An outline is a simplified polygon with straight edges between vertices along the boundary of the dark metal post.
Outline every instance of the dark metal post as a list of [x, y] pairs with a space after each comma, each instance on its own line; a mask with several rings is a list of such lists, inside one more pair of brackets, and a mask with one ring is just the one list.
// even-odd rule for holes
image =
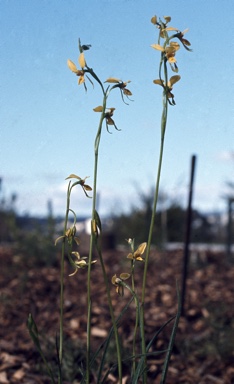
[[190, 180], [189, 193], [187, 210], [186, 227], [185, 235], [184, 252], [183, 268], [182, 275], [182, 279], [181, 300], [181, 315], [184, 316], [184, 308], [186, 289], [187, 272], [189, 260], [189, 251], [190, 239], [192, 220], [192, 203], [193, 191], [194, 177], [195, 171], [196, 157], [197, 156], [193, 155], [191, 161], [191, 167]]
[[232, 254], [231, 250], [232, 242], [232, 215], [233, 209], [232, 209], [234, 201], [234, 198], [228, 198], [228, 215], [227, 232], [227, 258], [228, 262], [231, 262], [232, 260]]

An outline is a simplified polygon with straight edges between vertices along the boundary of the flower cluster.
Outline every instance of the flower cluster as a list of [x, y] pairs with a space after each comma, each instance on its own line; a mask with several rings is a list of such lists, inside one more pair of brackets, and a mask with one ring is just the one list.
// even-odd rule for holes
[[[124, 288], [128, 288], [131, 292], [131, 289], [125, 282], [128, 278], [132, 276], [133, 278], [135, 261], [139, 261], [144, 262], [144, 258], [143, 260], [142, 256], [144, 253], [147, 246], [147, 243], [145, 242], [139, 245], [135, 252], [134, 249], [134, 240], [130, 238], [127, 241], [131, 248], [131, 252], [127, 255], [127, 259], [131, 259], [131, 273], [121, 273], [119, 277], [115, 274], [112, 278], [111, 280], [112, 284], [116, 286], [116, 291], [119, 295], [123, 296], [124, 292]], [[134, 284], [132, 288], [134, 292]]]
[[72, 60], [68, 59], [67, 62], [68, 68], [74, 73], [78, 76], [78, 85], [79, 85], [83, 84], [86, 91], [87, 91], [87, 88], [85, 82], [85, 74], [90, 83], [93, 85], [93, 83], [90, 78], [91, 77], [88, 77], [87, 73], [91, 73], [92, 71], [87, 65], [85, 58], [84, 52], [82, 51], [87, 50], [92, 46], [90, 45], [81, 45], [80, 40], [79, 41], [79, 47], [80, 53], [78, 58], [78, 62], [81, 68], [82, 69], [78, 69]]
[[[136, 251], [134, 253], [134, 251], [128, 254], [127, 257], [127, 258], [132, 260], [135, 261], [135, 260], [144, 262], [144, 258], [143, 260], [142, 255], [144, 254], [147, 244], [145, 241], [144, 243], [140, 244]], [[131, 245], [132, 241], [131, 239], [130, 239], [128, 241]]]
[[128, 273], [122, 273], [121, 272], [120, 277], [117, 277], [116, 273], [112, 278], [111, 280], [112, 284], [116, 286], [116, 292], [121, 296], [125, 295], [124, 294], [124, 287], [126, 287], [126, 283], [125, 285], [124, 280], [127, 280], [131, 275]]
[[[61, 239], [64, 243], [66, 242], [68, 246], [68, 259], [71, 266], [76, 270], [68, 276], [72, 276], [77, 273], [78, 269], [88, 267], [88, 263], [86, 261], [86, 257], [81, 257], [78, 251], [73, 251], [73, 244], [80, 245], [80, 241], [76, 234], [76, 217], [75, 213], [72, 209], [68, 208], [68, 212], [72, 213], [73, 213], [74, 217], [74, 221], [72, 226], [64, 231], [64, 235], [58, 237], [55, 241], [55, 246]], [[71, 174], [65, 179], [75, 179], [75, 183], [74, 181], [71, 185], [71, 180], [69, 183], [68, 190], [67, 195], [68, 193], [68, 201], [70, 201], [70, 197], [72, 188], [77, 185], [81, 186], [86, 196], [89, 197], [86, 191], [92, 191], [92, 189], [88, 184], [87, 186], [86, 182], [87, 176], [83, 179], [75, 174]], [[96, 260], [91, 262], [92, 265]], [[69, 214], [67, 213], [67, 218]]]
[[[182, 32], [177, 29], [173, 27], [169, 27], [168, 24], [171, 20], [171, 16], [164, 16], [164, 22], [160, 18], [159, 21], [155, 15], [150, 21], [159, 29], [159, 34], [158, 43], [150, 45], [152, 48], [161, 52], [160, 78], [153, 81], [155, 84], [159, 84], [163, 87], [168, 101], [170, 105], [175, 105], [174, 95], [171, 92], [173, 85], [180, 80], [180, 76], [172, 76], [168, 81], [167, 74], [167, 69], [166, 65], [168, 62], [172, 71], [177, 73], [178, 71], [177, 61], [175, 56], [177, 52], [180, 48], [180, 43], [171, 39], [178, 39], [182, 44], [186, 50], [191, 51], [189, 47], [191, 45], [189, 41], [184, 38], [184, 34], [189, 30], [187, 29]], [[165, 80], [162, 80], [161, 75], [161, 69], [164, 62], [164, 70]], [[165, 39], [163, 45], [159, 44], [161, 39]], [[169, 36], [168, 32], [173, 32], [173, 35]]]

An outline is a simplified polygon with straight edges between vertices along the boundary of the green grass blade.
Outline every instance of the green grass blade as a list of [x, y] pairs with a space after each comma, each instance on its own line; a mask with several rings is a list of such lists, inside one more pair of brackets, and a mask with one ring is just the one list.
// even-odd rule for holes
[[167, 373], [170, 359], [174, 343], [177, 330], [181, 313], [181, 301], [180, 294], [177, 282], [176, 284], [177, 293], [178, 301], [178, 310], [176, 315], [175, 320], [172, 331], [169, 343], [169, 345], [168, 349], [164, 363], [161, 379], [160, 384], [165, 384], [166, 380]]
[[31, 338], [39, 353], [44, 363], [48, 374], [51, 379], [52, 383], [55, 384], [55, 381], [54, 376], [48, 364], [45, 356], [41, 348], [40, 342], [39, 339], [39, 335], [37, 327], [35, 322], [32, 316], [32, 314], [29, 314], [27, 322], [27, 327], [29, 331]]
[[[158, 336], [163, 330], [175, 317], [174, 315], [172, 318], [171, 318], [160, 327], [158, 331], [157, 330], [148, 344], [147, 343], [146, 351], [146, 355], [139, 355], [140, 359], [138, 363], [137, 368], [133, 377], [132, 378], [132, 384], [137, 384], [139, 380], [139, 378], [143, 373], [145, 369], [144, 365], [145, 357], [149, 356], [152, 354], [157, 354], [157, 351], [156, 353], [149, 353], [149, 350], [152, 345]], [[158, 351], [159, 355], [160, 354], [168, 351], [169, 350]]]

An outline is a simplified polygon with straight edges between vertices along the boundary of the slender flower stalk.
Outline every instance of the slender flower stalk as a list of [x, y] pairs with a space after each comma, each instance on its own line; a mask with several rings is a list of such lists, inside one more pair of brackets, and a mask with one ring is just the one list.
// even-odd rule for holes
[[[87, 322], [87, 344], [86, 367], [87, 365], [86, 374], [86, 382], [89, 383], [90, 371], [89, 373], [90, 357], [90, 351], [91, 345], [90, 347], [91, 337], [91, 264], [94, 245], [94, 234], [92, 230], [91, 231], [90, 245], [89, 252], [88, 264], [87, 287], [87, 300], [89, 311], [88, 309]], [[104, 113], [106, 106], [106, 101], [107, 97], [104, 91], [103, 102], [103, 111], [101, 115], [95, 141], [94, 150], [95, 157], [94, 162], [94, 167], [93, 190], [92, 213], [92, 223], [95, 219], [96, 204], [97, 190], [97, 179], [98, 165], [99, 145], [101, 137], [103, 121], [104, 119]]]
[[[94, 109], [95, 112], [101, 112], [98, 130], [96, 135], [94, 147], [94, 170], [93, 193], [92, 218], [91, 234], [89, 256], [88, 283], [87, 294], [88, 302], [91, 307], [91, 291], [90, 287], [91, 277], [91, 269], [90, 267], [94, 245], [95, 245], [98, 252], [99, 258], [100, 261], [106, 289], [108, 303], [115, 337], [117, 355], [118, 365], [119, 383], [122, 384], [122, 368], [121, 351], [119, 337], [110, 294], [109, 284], [101, 249], [98, 242], [98, 228], [101, 233], [101, 225], [99, 224], [100, 220], [96, 210], [97, 183], [98, 169], [99, 147], [100, 142], [101, 138], [102, 129], [104, 120], [106, 120], [106, 128], [109, 133], [108, 125], [114, 125], [117, 130], [117, 128], [112, 117], [114, 108], [111, 108], [110, 111], [106, 111], [106, 106], [108, 97], [111, 90], [115, 88], [115, 86], [109, 88], [109, 85], [105, 91], [102, 85], [103, 97], [103, 105], [95, 108]], [[88, 312], [87, 329], [87, 367], [89, 367], [90, 355], [90, 348], [91, 326], [91, 311]], [[87, 369], [86, 374], [86, 382], [89, 383], [89, 369]]]
[[[159, 19], [158, 22], [156, 15], [150, 20], [159, 30], [158, 44], [153, 44], [151, 47], [161, 52], [161, 58], [159, 66], [159, 79], [153, 81], [154, 83], [163, 87], [162, 107], [161, 124], [161, 132], [160, 149], [154, 195], [151, 219], [149, 230], [143, 277], [140, 318], [141, 324], [144, 330], [144, 310], [146, 290], [147, 275], [148, 269], [150, 251], [156, 214], [159, 191], [161, 173], [163, 157], [165, 135], [167, 126], [168, 104], [175, 105], [174, 96], [171, 91], [174, 84], [180, 80], [180, 75], [174, 75], [168, 81], [168, 64], [173, 72], [178, 72], [177, 62], [175, 58], [176, 53], [180, 47], [177, 42], [172, 41], [172, 39], [178, 38], [187, 50], [192, 51], [187, 47], [191, 45], [187, 40], [183, 39], [184, 34], [177, 29], [172, 27], [168, 27], [167, 25], [172, 19], [168, 16], [164, 16], [165, 22]], [[146, 356], [145, 332], [142, 332], [142, 354]], [[146, 383], [146, 372], [143, 373], [143, 382]], [[169, 31], [177, 32], [171, 36], [167, 35]], [[160, 39], [163, 38], [164, 42], [163, 46], [160, 45]], [[146, 359], [145, 364], [146, 366]]]
[[[139, 245], [136, 251], [135, 252], [134, 245], [134, 239], [129, 239], [128, 242], [130, 244], [131, 248], [131, 253], [128, 254], [127, 258], [131, 260], [131, 272], [132, 284], [131, 286], [132, 292], [136, 293], [135, 292], [135, 265], [136, 261], [144, 262], [144, 259], [141, 257], [144, 253], [147, 246], [147, 243], [145, 242]], [[137, 354], [136, 350], [136, 346], [137, 332], [138, 332], [140, 315], [139, 300], [136, 300], [136, 296], [135, 294], [134, 298], [136, 309], [135, 323], [133, 333], [133, 344], [132, 346], [133, 356], [132, 368], [131, 377], [133, 377], [135, 373], [136, 369], [136, 359], [134, 358]]]
[[[63, 349], [63, 332], [64, 304], [64, 270], [65, 250], [65, 236], [62, 243], [61, 259], [60, 276], [60, 318], [59, 339], [59, 360], [60, 366], [62, 365]], [[65, 218], [64, 225], [64, 235], [65, 235], [67, 228], [68, 219], [70, 203], [70, 187], [71, 181], [70, 181], [68, 186], [67, 193], [67, 202]]]
[[82, 45], [79, 39], [79, 46], [80, 54], [78, 60], [81, 69], [77, 69], [76, 65], [70, 60], [68, 60], [68, 66], [70, 70], [78, 76], [78, 85], [83, 84], [87, 92], [87, 89], [85, 81], [85, 76], [93, 84], [93, 80], [97, 82], [101, 88], [103, 99], [102, 105], [94, 108], [94, 112], [101, 112], [101, 114], [94, 144], [94, 165], [93, 188], [92, 216], [91, 221], [91, 232], [89, 253], [88, 262], [87, 287], [87, 301], [88, 305], [87, 324], [87, 339], [86, 362], [86, 383], [90, 383], [90, 371], [91, 335], [91, 268], [94, 245], [98, 252], [106, 288], [108, 303], [114, 331], [115, 337], [118, 363], [119, 381], [120, 384], [122, 383], [122, 366], [120, 345], [118, 331], [115, 319], [110, 293], [109, 285], [101, 250], [98, 240], [98, 229], [101, 233], [101, 222], [96, 210], [97, 188], [99, 149], [103, 125], [105, 121], [107, 130], [109, 133], [109, 126], [113, 126], [117, 131], [118, 129], [113, 119], [115, 108], [111, 108], [107, 109], [107, 102], [110, 92], [114, 89], [119, 88], [123, 102], [124, 100], [124, 96], [128, 97], [132, 95], [131, 91], [126, 88], [129, 81], [125, 82], [119, 79], [113, 78], [108, 78], [105, 82], [113, 85], [108, 85], [106, 89], [104, 88], [103, 84], [93, 69], [88, 66], [83, 52], [91, 47], [88, 45]]
[[[80, 259], [79, 252], [72, 252], [73, 243], [79, 244], [79, 239], [75, 236], [76, 232], [76, 226], [75, 228], [76, 220], [76, 216], [74, 211], [70, 207], [70, 200], [71, 194], [73, 187], [80, 184], [82, 188], [87, 196], [88, 196], [86, 191], [90, 191], [92, 189], [85, 183], [85, 179], [81, 179], [79, 176], [72, 174], [67, 179], [75, 178], [77, 180], [72, 183], [70, 179], [67, 190], [67, 196], [66, 211], [64, 225], [63, 235], [59, 237], [55, 240], [55, 246], [58, 241], [62, 240], [61, 262], [60, 275], [60, 314], [59, 337], [59, 346], [58, 350], [59, 364], [59, 384], [63, 383], [62, 382], [62, 375], [61, 371], [63, 356], [63, 330], [64, 308], [64, 272], [65, 250], [65, 246], [67, 242], [69, 251], [68, 254], [68, 258], [72, 266], [75, 267], [75, 273], [80, 266], [84, 267], [84, 260]], [[73, 214], [74, 218], [73, 226], [68, 229], [68, 220], [70, 211]], [[76, 254], [78, 261], [74, 262], [71, 256], [72, 254]]]

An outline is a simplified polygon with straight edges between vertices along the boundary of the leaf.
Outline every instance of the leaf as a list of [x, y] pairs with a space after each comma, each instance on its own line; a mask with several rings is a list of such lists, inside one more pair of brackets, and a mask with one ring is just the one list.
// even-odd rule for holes
[[91, 221], [91, 228], [92, 232], [95, 236], [97, 239], [98, 235], [98, 227], [95, 219], [94, 219], [92, 220]]
[[100, 217], [97, 211], [95, 209], [94, 214], [95, 221], [97, 226], [101, 233], [102, 230], [102, 227]]
[[53, 384], [55, 384], [55, 382], [53, 374], [48, 364], [44, 354], [41, 348], [40, 342], [39, 340], [39, 336], [36, 324], [33, 318], [31, 313], [30, 313], [27, 320], [27, 327], [29, 331], [31, 338], [35, 345], [46, 367], [48, 374], [49, 375], [51, 379]]

